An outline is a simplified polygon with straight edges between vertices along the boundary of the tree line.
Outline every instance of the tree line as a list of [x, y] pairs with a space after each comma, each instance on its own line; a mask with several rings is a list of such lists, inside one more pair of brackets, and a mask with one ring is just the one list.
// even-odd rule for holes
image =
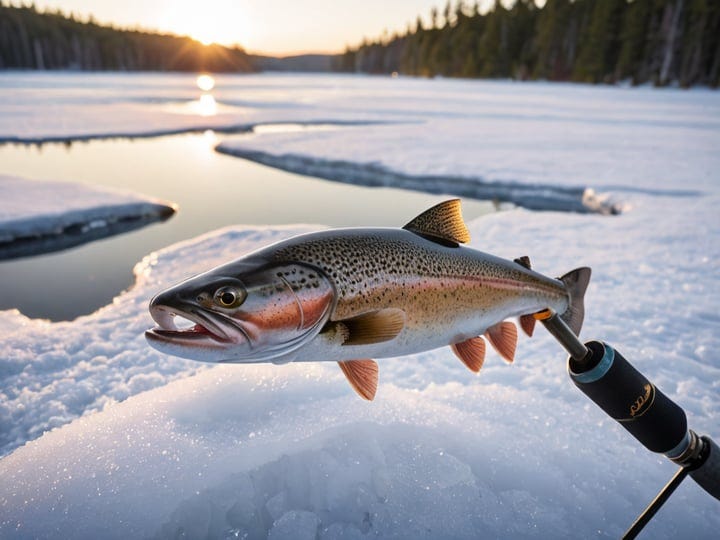
[[471, 6], [460, 0], [454, 6], [447, 2], [441, 14], [435, 7], [431, 12], [429, 23], [424, 23], [421, 17], [403, 33], [363, 42], [335, 59], [334, 70], [347, 72], [382, 73], [396, 72], [409, 75], [428, 76], [534, 79], [596, 83], [613, 83], [626, 80], [634, 84], [651, 83], [660, 86], [676, 83], [683, 87], [701, 84], [716, 87], [720, 84], [720, 0], [549, 0], [540, 8], [531, 0], [517, 0], [508, 7], [497, 1], [489, 11], [481, 13], [477, 3]]
[[188, 37], [117, 28], [98, 24], [94, 20], [80, 21], [73, 16], [67, 17], [60, 10], [40, 12], [33, 6], [13, 7], [0, 3], [0, 69], [72, 69], [83, 70], [174, 71], [246, 72], [256, 70], [245, 50], [238, 47], [225, 47], [217, 44], [205, 45]]

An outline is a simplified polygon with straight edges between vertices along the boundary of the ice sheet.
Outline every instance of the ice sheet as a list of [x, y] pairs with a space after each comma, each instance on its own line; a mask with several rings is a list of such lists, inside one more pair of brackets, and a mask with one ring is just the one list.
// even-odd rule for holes
[[[150, 295], [167, 284], [224, 259], [307, 228], [251, 230], [238, 227], [148, 257], [137, 269], [138, 287], [101, 312], [73, 323], [43, 324], [27, 320], [3, 343], [4, 377], [3, 433], [12, 433], [8, 448], [53, 426], [70, 423], [25, 445], [0, 461], [3, 492], [0, 515], [8, 532], [19, 522], [27, 536], [72, 532], [79, 536], [173, 536], [180, 529], [222, 534], [266, 533], [297, 517], [291, 512], [309, 512], [317, 519], [302, 518], [330, 536], [371, 532], [390, 537], [433, 537], [437, 526], [465, 539], [478, 534], [571, 537], [602, 533], [616, 538], [673, 470], [669, 462], [642, 449], [573, 388], [566, 377], [561, 350], [544, 332], [521, 342], [513, 367], [491, 357], [479, 377], [470, 374], [447, 349], [381, 362], [381, 383], [375, 403], [365, 404], [354, 395], [334, 365], [281, 366], [226, 366], [205, 370], [204, 366], [160, 355], [146, 347], [140, 333], [152, 323], [144, 310]], [[506, 257], [530, 254], [538, 271], [557, 274], [581, 263], [594, 267], [584, 334], [613, 342], [654, 382], [688, 411], [693, 429], [714, 434], [720, 409], [716, 395], [720, 364], [710, 353], [717, 345], [715, 303], [718, 225], [707, 205], [694, 205], [691, 215], [666, 198], [652, 205], [665, 216], [664, 225], [641, 208], [619, 219], [513, 211], [482, 218], [471, 225], [475, 246]], [[654, 538], [688, 533], [709, 538], [720, 524], [712, 499], [689, 481], [651, 528]], [[685, 257], [676, 257], [673, 248], [694, 245], [698, 236], [709, 239], [708, 245], [684, 249]], [[103, 411], [74, 421], [82, 413]]]
[[346, 77], [254, 75], [215, 75], [215, 89], [211, 92], [203, 92], [196, 86], [196, 74], [107, 73], [39, 72], [6, 72], [0, 79], [0, 142], [42, 143], [51, 141], [84, 140], [95, 138], [137, 137], [212, 129], [245, 131], [255, 123], [320, 121], [324, 119], [346, 121], [387, 120], [389, 109], [377, 112], [365, 109], [361, 102], [346, 108], [350, 94], [339, 89], [351, 87], [351, 91], [378, 93], [371, 81]]
[[46, 247], [50, 241], [58, 242], [71, 232], [72, 240], [79, 244], [84, 237], [96, 237], [100, 234], [109, 235], [114, 228], [131, 225], [135, 223], [160, 220], [169, 217], [174, 211], [172, 204], [133, 194], [68, 182], [33, 180], [0, 174], [0, 258], [19, 248], [10, 244], [20, 241], [27, 242], [43, 240]]
[[[162, 355], [146, 347], [141, 332], [152, 324], [145, 308], [152, 294], [173, 282], [281, 238], [309, 230], [309, 226], [261, 229], [238, 226], [149, 255], [136, 269], [138, 284], [105, 309], [72, 323], [46, 324], [7, 311], [0, 315], [4, 338], [0, 344], [0, 432], [5, 456], [0, 462], [0, 537], [238, 537], [303, 535], [322, 538], [549, 537], [619, 537], [675, 470], [666, 459], [646, 451], [569, 384], [561, 348], [540, 328], [532, 339], [521, 339], [513, 366], [490, 355], [479, 377], [469, 373], [447, 348], [381, 362], [379, 395], [370, 405], [358, 399], [333, 364], [209, 367]], [[717, 305], [720, 274], [718, 97], [711, 92], [445, 81], [390, 81], [362, 78], [344, 88], [326, 88], [330, 77], [316, 79], [316, 115], [328, 117], [344, 108], [424, 120], [416, 125], [354, 128], [333, 133], [269, 134], [253, 141], [254, 148], [361, 162], [376, 161], [405, 172], [430, 171], [575, 184], [590, 178], [633, 208], [619, 217], [511, 210], [471, 222], [472, 247], [507, 258], [529, 255], [536, 270], [554, 276], [583, 264], [593, 268], [583, 337], [608, 340], [688, 413], [690, 427], [718, 439], [720, 371]], [[647, 528], [648, 537], [714, 538], [720, 525], [717, 502], [688, 479]], [[309, 108], [297, 92], [265, 80], [268, 100]], [[490, 105], [474, 122], [464, 118], [469, 98]], [[472, 137], [475, 129], [485, 130], [485, 138]], [[400, 226], [413, 216], [397, 216]]]

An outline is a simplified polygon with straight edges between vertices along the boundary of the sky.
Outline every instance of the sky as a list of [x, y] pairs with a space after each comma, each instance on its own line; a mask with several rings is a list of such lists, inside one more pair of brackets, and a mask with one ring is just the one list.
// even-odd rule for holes
[[92, 15], [98, 23], [111, 23], [124, 27], [136, 26], [191, 36], [206, 43], [215, 42], [226, 45], [239, 44], [250, 52], [285, 55], [314, 52], [333, 53], [342, 52], [347, 45], [357, 45], [364, 37], [379, 38], [385, 29], [390, 33], [403, 30], [421, 14], [426, 21], [432, 7], [437, 6], [441, 11], [446, 0], [226, 0], [125, 0], [121, 2], [114, 0], [34, 0], [38, 9], [59, 8], [66, 14], [73, 13], [83, 18]]

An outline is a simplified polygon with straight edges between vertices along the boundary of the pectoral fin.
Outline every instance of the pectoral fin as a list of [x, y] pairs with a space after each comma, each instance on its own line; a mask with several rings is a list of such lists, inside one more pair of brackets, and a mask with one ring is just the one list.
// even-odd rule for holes
[[500, 356], [508, 362], [513, 362], [515, 352], [517, 344], [517, 329], [513, 323], [505, 321], [497, 324], [489, 328], [485, 333], [490, 343]]
[[467, 368], [476, 373], [479, 372], [483, 365], [485, 356], [486, 346], [483, 337], [475, 337], [462, 342], [451, 345], [451, 348], [455, 354], [463, 363]]
[[405, 311], [395, 308], [387, 308], [363, 314], [349, 319], [345, 319], [337, 322], [347, 328], [347, 337], [343, 343], [344, 346], [351, 345], [368, 345], [392, 340], [403, 330], [405, 323]]
[[378, 380], [378, 367], [376, 362], [370, 359], [362, 359], [363, 360], [340, 361], [338, 364], [348, 380], [352, 388], [364, 399], [370, 401], [374, 399], [377, 390]]

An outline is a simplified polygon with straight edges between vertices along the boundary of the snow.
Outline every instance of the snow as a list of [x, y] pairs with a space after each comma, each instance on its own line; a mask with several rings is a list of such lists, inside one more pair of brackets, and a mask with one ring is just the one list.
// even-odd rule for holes
[[[289, 76], [240, 76], [214, 75], [216, 85], [212, 94], [203, 92], [196, 86], [196, 74], [100, 73], [57, 72], [6, 72], [0, 79], [0, 142], [40, 143], [58, 141], [121, 137], [142, 137], [212, 129], [228, 131], [246, 131], [256, 123], [319, 122], [326, 118], [342, 123], [389, 120], [388, 109], [378, 112], [369, 111], [360, 103], [346, 107], [353, 92], [378, 94], [371, 81], [347, 77]], [[344, 89], [348, 83], [357, 87], [349, 93]]]
[[[136, 268], [137, 284], [102, 310], [73, 322], [50, 323], [26, 319], [16, 312], [0, 312], [0, 441], [5, 455], [0, 461], [0, 536], [12, 538], [242, 537], [299, 538], [542, 538], [619, 537], [676, 469], [668, 460], [647, 451], [573, 387], [568, 378], [561, 349], [540, 327], [532, 339], [521, 339], [513, 366], [490, 354], [479, 376], [470, 373], [447, 348], [380, 362], [380, 385], [374, 403], [359, 400], [334, 364], [210, 366], [165, 356], [147, 347], [141, 333], [153, 324], [146, 310], [150, 297], [167, 285], [281, 238], [318, 228], [306, 225], [261, 228], [238, 225], [149, 254]], [[372, 113], [426, 117], [419, 124], [352, 127], [332, 132], [268, 133], [241, 141], [242, 146], [268, 152], [363, 163], [376, 162], [406, 174], [467, 174], [573, 186], [588, 180], [622, 200], [629, 210], [615, 217], [513, 209], [471, 221], [472, 247], [508, 258], [529, 255], [537, 271], [556, 276], [581, 264], [593, 267], [583, 337], [609, 341], [688, 414], [690, 428], [718, 439], [720, 361], [713, 353], [720, 345], [717, 310], [720, 270], [719, 97], [712, 92], [421, 80], [356, 79], [257, 77], [266, 83], [267, 101], [305, 110], [306, 87], [314, 80], [323, 99], [314, 104], [317, 117], [341, 118], [342, 105], [358, 112], [373, 92]], [[714, 538], [720, 525], [717, 502], [688, 478], [646, 529], [649, 538]], [[487, 144], [471, 146], [469, 131], [487, 131]], [[351, 81], [330, 99], [322, 84]], [[303, 81], [296, 95], [281, 81]], [[401, 215], [398, 226], [414, 216]]]
[[138, 195], [67, 182], [31, 180], [0, 174], [0, 255], [22, 249], [13, 243], [20, 241], [51, 240], [62, 243], [62, 236], [73, 230], [73, 238], [69, 241], [80, 242], [84, 236], [95, 238], [99, 235], [107, 235], [124, 223], [165, 219], [176, 210], [169, 204]]

